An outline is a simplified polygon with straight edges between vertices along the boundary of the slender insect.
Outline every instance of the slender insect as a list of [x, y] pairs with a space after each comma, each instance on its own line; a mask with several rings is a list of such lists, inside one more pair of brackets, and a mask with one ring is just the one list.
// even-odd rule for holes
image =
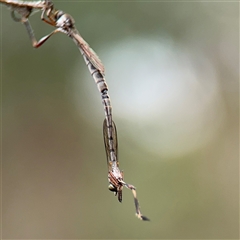
[[139, 219], [147, 221], [149, 221], [149, 219], [141, 214], [139, 204], [136, 193], [136, 189], [134, 186], [123, 181], [123, 173], [119, 168], [118, 153], [118, 149], [117, 132], [116, 127], [114, 121], [112, 121], [112, 126], [111, 126], [107, 123], [107, 119], [105, 119], [103, 123], [103, 131], [105, 147], [107, 157], [108, 171], [109, 190], [114, 192], [115, 196], [117, 195], [118, 197], [119, 202], [122, 202], [122, 192], [123, 186], [133, 191], [132, 192], [134, 197], [134, 201], [136, 210], [136, 215]]
[[[13, 20], [22, 22], [25, 26], [32, 43], [33, 47], [38, 48], [53, 35], [58, 32], [62, 32], [71, 38], [75, 43], [79, 49], [90, 72], [97, 85], [102, 98], [102, 102], [104, 106], [105, 118], [103, 125], [103, 132], [108, 164], [108, 172], [109, 190], [113, 191], [115, 195], [118, 195], [119, 202], [122, 202], [122, 190], [124, 186], [132, 191], [136, 210], [136, 215], [140, 220], [150, 220], [141, 214], [139, 204], [136, 193], [136, 189], [133, 185], [125, 183], [123, 180], [123, 173], [119, 168], [118, 156], [117, 135], [116, 127], [112, 119], [112, 110], [107, 84], [105, 80], [104, 67], [97, 55], [89, 46], [74, 26], [74, 19], [69, 15], [59, 10], [55, 10], [51, 1], [47, 0], [35, 2], [31, 2], [8, 0], [0, 0], [0, 2], [6, 4], [11, 8]], [[41, 19], [45, 22], [57, 28], [49, 34], [37, 41], [33, 32], [32, 28], [28, 19], [33, 10], [42, 10]], [[16, 17], [14, 13], [18, 13], [21, 17]]]
[[98, 88], [102, 95], [102, 101], [105, 109], [105, 113], [106, 117], [103, 124], [103, 131], [106, 154], [107, 154], [108, 168], [108, 172], [109, 190], [114, 192], [115, 196], [116, 194], [120, 203], [122, 200], [122, 192], [123, 186], [131, 190], [133, 194], [137, 217], [142, 220], [150, 220], [141, 214], [139, 204], [136, 193], [136, 188], [132, 185], [128, 184], [123, 181], [123, 172], [119, 170], [118, 153], [117, 130], [112, 118], [110, 99], [107, 92], [108, 90], [106, 82], [104, 76], [104, 68], [101, 62], [97, 56], [89, 46], [82, 38], [74, 26], [74, 20], [70, 15], [66, 14], [61, 11], [57, 11], [49, 15], [49, 22], [57, 28], [56, 30], [51, 33], [41, 40], [39, 42], [40, 46], [44, 42], [51, 36], [57, 32], [62, 32], [68, 35], [75, 42], [79, 49], [88, 67], [90, 72], [98, 86]]
[[[37, 2], [9, 0], [0, 0], [0, 2], [5, 4], [10, 7], [13, 19], [16, 21], [22, 22], [25, 26], [27, 30], [29, 36], [32, 42], [33, 47], [38, 48], [44, 43], [53, 35], [58, 32], [62, 32], [71, 38], [75, 43], [79, 49], [90, 72], [97, 85], [99, 92], [101, 93], [102, 103], [104, 107], [105, 116], [108, 120], [111, 127], [112, 119], [112, 109], [110, 99], [108, 92], [108, 87], [105, 78], [104, 67], [101, 61], [97, 55], [90, 47], [86, 41], [82, 38], [80, 34], [77, 30], [74, 25], [74, 19], [69, 15], [61, 11], [54, 9], [52, 1], [48, 0], [38, 1]], [[31, 14], [35, 10], [42, 10], [41, 19], [45, 22], [57, 28], [49, 34], [45, 36], [38, 41], [36, 39], [32, 28], [28, 19]], [[16, 17], [16, 13], [21, 17]]]

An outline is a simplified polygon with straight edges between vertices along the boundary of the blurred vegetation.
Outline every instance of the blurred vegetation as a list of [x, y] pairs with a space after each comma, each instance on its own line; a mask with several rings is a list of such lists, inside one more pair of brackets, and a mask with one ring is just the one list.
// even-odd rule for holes
[[[118, 129], [120, 166], [124, 171], [126, 181], [136, 186], [143, 214], [150, 218], [152, 222], [142, 222], [134, 217], [134, 206], [131, 192], [124, 189], [122, 205], [108, 189], [106, 159], [102, 135], [103, 109], [98, 91], [77, 48], [67, 36], [56, 34], [39, 49], [33, 49], [23, 25], [13, 21], [7, 8], [1, 5], [0, 19], [1, 33], [2, 130], [2, 186], [3, 200], [2, 218], [3, 238], [96, 239], [234, 239], [239, 239], [239, 162], [239, 4], [232, 2], [142, 2], [138, 1], [124, 2], [115, 1], [107, 2], [56, 2], [55, 7], [69, 13], [74, 17], [78, 30], [104, 62], [113, 108], [113, 115]], [[53, 28], [40, 21], [40, 12], [30, 17], [37, 39], [50, 32]]]

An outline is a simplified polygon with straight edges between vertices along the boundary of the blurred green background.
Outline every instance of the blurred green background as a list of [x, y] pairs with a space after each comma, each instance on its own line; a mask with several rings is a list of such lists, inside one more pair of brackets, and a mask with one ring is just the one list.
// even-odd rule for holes
[[[228, 239], [239, 238], [238, 208], [239, 204], [238, 180], [239, 88], [238, 82], [239, 64], [239, 3], [227, 2], [142, 2], [138, 1], [124, 2], [107, 2], [55, 1], [55, 7], [69, 13], [74, 17], [77, 29], [99, 56], [105, 65], [106, 76], [113, 107], [113, 115], [118, 131], [120, 169], [124, 170], [125, 181], [136, 186], [142, 213], [150, 218], [152, 222], [141, 222], [134, 215], [133, 197], [129, 190], [124, 189], [122, 205], [107, 188], [107, 166], [102, 134], [102, 124], [104, 116], [100, 95], [77, 48], [70, 38], [59, 32], [38, 49], [33, 49], [23, 25], [13, 21], [7, 8], [1, 5], [1, 60], [2, 104], [2, 179], [3, 207], [2, 218], [3, 238], [32, 239], [42, 238], [55, 239], [192, 239]], [[31, 17], [32, 26], [38, 39], [54, 29], [40, 20], [40, 12]]]

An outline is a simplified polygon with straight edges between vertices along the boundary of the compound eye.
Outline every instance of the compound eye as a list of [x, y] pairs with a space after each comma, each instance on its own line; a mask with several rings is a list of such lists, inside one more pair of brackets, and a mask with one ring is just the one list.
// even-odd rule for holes
[[117, 192], [117, 188], [113, 185], [111, 183], [108, 187], [109, 190], [113, 192]]

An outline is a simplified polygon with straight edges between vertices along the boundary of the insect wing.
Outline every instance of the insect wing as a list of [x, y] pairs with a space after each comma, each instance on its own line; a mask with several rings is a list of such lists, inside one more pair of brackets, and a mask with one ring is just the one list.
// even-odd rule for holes
[[74, 36], [77, 40], [81, 49], [82, 49], [85, 54], [90, 62], [92, 63], [95, 68], [99, 70], [103, 75], [104, 73], [104, 67], [101, 61], [97, 55], [94, 51], [95, 50], [91, 49], [87, 42], [81, 37], [79, 33], [74, 33]]
[[[107, 127], [107, 120], [105, 119], [103, 123], [103, 129], [104, 141], [106, 153], [109, 169], [111, 169], [112, 162], [115, 160], [111, 158], [111, 152], [114, 152], [117, 160], [118, 158], [118, 147], [117, 136], [117, 132], [116, 127], [114, 122], [112, 120], [112, 126]], [[111, 146], [112, 144], [112, 148]]]

